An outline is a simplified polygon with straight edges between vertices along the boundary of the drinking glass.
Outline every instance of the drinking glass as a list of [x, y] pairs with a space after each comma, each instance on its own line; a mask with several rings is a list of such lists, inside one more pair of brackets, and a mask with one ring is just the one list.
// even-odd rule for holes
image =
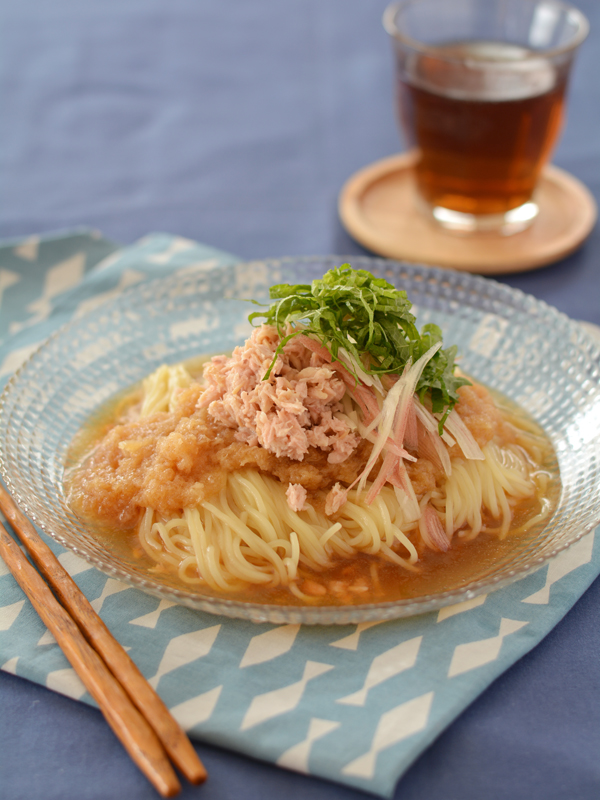
[[575, 52], [588, 34], [589, 24], [582, 13], [569, 4], [555, 0], [410, 0], [389, 5], [384, 14], [384, 27], [391, 36], [396, 58], [397, 104], [400, 125], [408, 145], [416, 150], [416, 180], [421, 201], [429, 214], [445, 229], [461, 232], [491, 231], [509, 235], [530, 226], [539, 211], [534, 192], [543, 168], [548, 161], [562, 126], [567, 83]]

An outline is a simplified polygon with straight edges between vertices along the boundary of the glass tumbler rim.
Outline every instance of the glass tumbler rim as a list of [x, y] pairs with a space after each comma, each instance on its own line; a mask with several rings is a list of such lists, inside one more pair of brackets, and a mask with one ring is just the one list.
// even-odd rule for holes
[[[384, 29], [396, 42], [410, 49], [420, 53], [434, 55], [439, 58], [439, 45], [430, 45], [412, 37], [401, 31], [396, 22], [397, 13], [411, 6], [423, 4], [429, 0], [395, 0], [385, 8], [382, 21]], [[551, 0], [551, 5], [568, 12], [577, 23], [577, 30], [569, 42], [559, 47], [549, 48], [540, 48], [523, 56], [523, 61], [543, 55], [548, 58], [553, 58], [576, 50], [588, 36], [590, 25], [586, 16], [575, 6], [562, 0]], [[542, 3], [548, 4], [548, 0], [520, 0], [532, 6]], [[461, 61], [455, 57], [444, 54], [443, 59], [447, 61]]]

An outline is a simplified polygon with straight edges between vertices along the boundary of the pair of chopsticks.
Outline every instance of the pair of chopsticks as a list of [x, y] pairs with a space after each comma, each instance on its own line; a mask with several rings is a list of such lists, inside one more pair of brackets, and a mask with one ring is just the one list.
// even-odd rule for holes
[[115, 639], [79, 588], [38, 534], [31, 523], [16, 506], [4, 488], [0, 484], [0, 508], [40, 572], [35, 569], [22, 552], [13, 537], [0, 524], [0, 555], [57, 642], [88, 691], [98, 704], [107, 721], [133, 760], [163, 797], [173, 797], [180, 791], [181, 785], [169, 758], [191, 783], [200, 784], [206, 779], [207, 773], [189, 740], [160, 698], [119, 643]]

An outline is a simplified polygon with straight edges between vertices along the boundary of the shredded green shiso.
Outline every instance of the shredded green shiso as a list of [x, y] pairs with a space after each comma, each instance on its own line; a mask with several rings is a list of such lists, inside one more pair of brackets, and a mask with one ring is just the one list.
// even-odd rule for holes
[[[280, 284], [270, 287], [270, 298], [274, 301], [266, 311], [257, 311], [249, 315], [250, 322], [260, 319], [264, 323], [276, 326], [281, 340], [273, 361], [264, 379], [268, 379], [277, 357], [287, 342], [298, 334], [312, 335], [327, 349], [335, 362], [340, 347], [344, 348], [365, 372], [372, 375], [401, 374], [407, 362], [414, 363], [431, 347], [442, 340], [441, 330], [436, 324], [426, 324], [419, 333], [406, 292], [364, 270], [355, 270], [347, 263], [329, 271], [309, 284]], [[427, 364], [415, 389], [422, 403], [429, 396], [432, 412], [444, 414], [441, 425], [458, 400], [457, 389], [470, 381], [454, 375], [456, 346], [438, 350]], [[287, 325], [302, 327], [285, 336]]]

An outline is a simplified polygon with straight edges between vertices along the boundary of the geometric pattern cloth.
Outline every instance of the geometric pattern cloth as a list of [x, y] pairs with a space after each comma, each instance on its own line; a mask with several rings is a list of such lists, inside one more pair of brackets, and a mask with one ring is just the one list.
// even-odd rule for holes
[[[501, 673], [537, 644], [556, 625], [600, 572], [600, 537], [592, 532], [537, 572], [494, 593], [413, 618], [339, 626], [314, 626], [259, 624], [210, 615], [158, 599], [107, 576], [41, 534], [189, 735], [290, 769], [342, 783], [382, 796], [390, 796], [399, 777], [428, 745]], [[56, 328], [131, 285], [173, 271], [236, 262], [233, 256], [176, 236], [155, 233], [124, 249], [87, 230], [4, 244], [0, 249], [0, 381], [2, 385], [19, 365]], [[87, 703], [95, 704], [7, 569], [0, 560], [0, 668]]]

